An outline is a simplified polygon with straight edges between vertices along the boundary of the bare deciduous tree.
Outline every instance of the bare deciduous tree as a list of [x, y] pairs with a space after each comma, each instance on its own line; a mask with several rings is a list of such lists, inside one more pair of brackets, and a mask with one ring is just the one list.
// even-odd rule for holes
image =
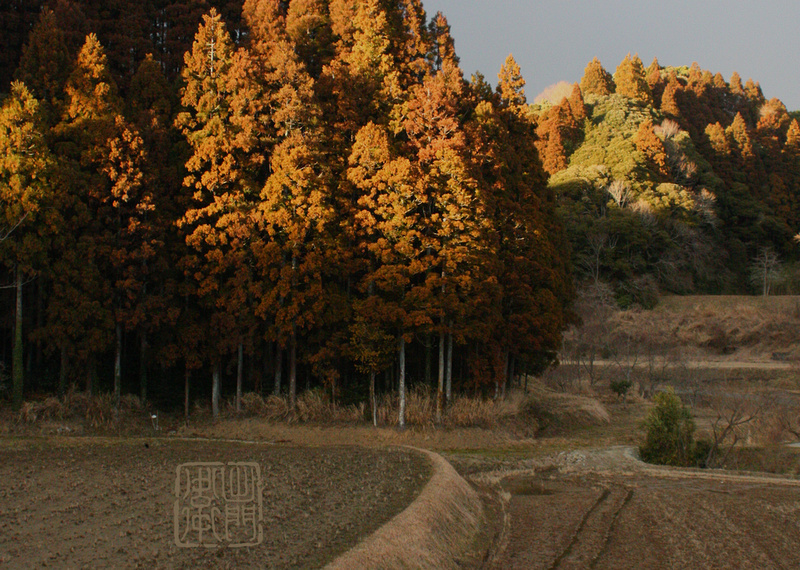
[[747, 437], [748, 433], [747, 428], [761, 416], [767, 404], [767, 398], [762, 394], [747, 391], [729, 390], [723, 387], [714, 390], [706, 394], [708, 404], [715, 416], [711, 426], [712, 436], [711, 445], [706, 460], [706, 465], [711, 467], [724, 465], [733, 449], [742, 439]]
[[763, 296], [768, 296], [773, 286], [779, 281], [781, 273], [781, 262], [776, 252], [769, 247], [764, 247], [759, 252], [750, 267], [750, 278], [752, 283], [761, 288]]
[[619, 180], [615, 180], [605, 189], [620, 208], [624, 208], [628, 202], [632, 197], [632, 191], [628, 182]]

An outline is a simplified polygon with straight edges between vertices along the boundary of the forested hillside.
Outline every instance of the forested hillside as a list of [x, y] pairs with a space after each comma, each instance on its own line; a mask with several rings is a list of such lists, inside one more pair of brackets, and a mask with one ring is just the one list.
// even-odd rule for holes
[[286, 394], [292, 406], [299, 390], [319, 387], [341, 402], [364, 402], [376, 392], [399, 392], [401, 419], [405, 390], [414, 385], [435, 386], [440, 406], [451, 390], [496, 393], [516, 371], [537, 371], [554, 360], [573, 294], [567, 243], [535, 144], [535, 124], [516, 62], [507, 58], [495, 91], [480, 77], [464, 81], [446, 19], [439, 13], [429, 21], [419, 0], [294, 0], [101, 2], [92, 0], [19, 1], [1, 7], [4, 35], [3, 98], [0, 114], [0, 209], [2, 213], [3, 385], [19, 406], [24, 392], [63, 392], [72, 384], [87, 390], [180, 403], [184, 392], [212, 400], [215, 414], [221, 400], [245, 390]]
[[632, 304], [653, 305], [657, 291], [723, 293], [768, 293], [778, 288], [791, 290], [799, 282], [791, 261], [796, 259], [797, 244], [792, 239], [800, 227], [800, 125], [777, 98], [766, 101], [758, 84], [734, 74], [728, 81], [698, 67], [662, 67], [656, 59], [646, 69], [638, 57], [627, 56], [611, 75], [596, 58], [587, 66], [582, 80], [568, 92], [563, 84], [541, 95], [536, 106], [538, 146], [571, 241], [576, 274], [581, 278], [614, 283], [617, 300], [624, 306]]

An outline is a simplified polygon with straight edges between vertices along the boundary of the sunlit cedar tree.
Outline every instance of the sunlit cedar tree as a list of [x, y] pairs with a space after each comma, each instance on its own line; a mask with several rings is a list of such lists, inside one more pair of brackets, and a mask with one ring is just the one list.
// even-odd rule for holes
[[242, 17], [249, 31], [249, 48], [254, 52], [263, 52], [264, 47], [258, 49], [258, 45], [265, 46], [271, 42], [276, 41], [286, 33], [285, 28], [286, 2], [279, 0], [245, 0], [242, 9]]
[[642, 122], [638, 131], [633, 140], [637, 150], [644, 155], [652, 172], [656, 173], [658, 177], [658, 181], [667, 181], [670, 173], [666, 151], [664, 144], [654, 131], [652, 122], [649, 119]]
[[394, 55], [393, 34], [388, 15], [379, 0], [368, 0], [358, 4], [354, 19], [351, 23], [352, 37], [351, 42], [339, 41], [336, 56], [323, 72], [318, 85], [327, 122], [332, 145], [343, 153], [350, 152], [347, 148], [360, 128], [371, 121], [386, 124], [391, 120], [392, 110], [405, 99], [406, 93], [401, 82], [401, 73]]
[[654, 59], [645, 71], [646, 80], [652, 95], [653, 106], [656, 107], [660, 106], [663, 93], [666, 84], [664, 78], [662, 78], [662, 69], [656, 57]]
[[544, 168], [547, 173], [552, 175], [568, 167], [568, 147], [574, 148], [574, 144], [578, 141], [580, 134], [580, 127], [572, 113], [571, 106], [567, 100], [563, 100], [560, 104], [552, 107], [541, 116], [536, 130], [537, 136], [536, 147], [538, 151]]
[[412, 90], [406, 114], [405, 130], [415, 154], [413, 163], [418, 199], [426, 214], [426, 227], [419, 228], [423, 236], [422, 248], [429, 253], [424, 257], [434, 271], [427, 280], [423, 290], [442, 319], [448, 320], [456, 313], [464, 313], [465, 309], [460, 305], [468, 303], [471, 284], [470, 271], [478, 264], [482, 254], [482, 235], [486, 228], [487, 219], [470, 166], [470, 155], [462, 121], [466, 91], [461, 72], [454, 61], [444, 60], [442, 69], [434, 75], [428, 77], [422, 85]]
[[11, 92], [0, 109], [0, 184], [3, 190], [0, 194], [3, 204], [0, 222], [0, 234], [4, 260], [12, 269], [16, 266], [24, 268], [24, 273], [33, 274], [42, 268], [48, 233], [59, 231], [59, 214], [53, 201], [55, 197], [51, 178], [54, 161], [45, 141], [39, 103], [24, 83], [16, 81], [11, 84]]
[[422, 213], [417, 206], [418, 202], [413, 182], [412, 164], [393, 147], [385, 127], [368, 122], [357, 134], [348, 163], [347, 178], [354, 190], [355, 204], [352, 210], [352, 237], [358, 265], [357, 282], [358, 297], [354, 302], [354, 322], [351, 328], [352, 354], [358, 366], [368, 372], [377, 372], [385, 368], [393, 358], [398, 331], [402, 330], [405, 322], [404, 297], [411, 281], [412, 266], [419, 253], [419, 227], [422, 222]]
[[614, 75], [615, 88], [615, 92], [620, 95], [648, 103], [652, 102], [652, 94], [646, 79], [645, 73], [642, 62], [638, 55], [631, 57], [629, 53], [619, 65]]
[[498, 79], [497, 91], [502, 104], [513, 110], [521, 109], [526, 104], [526, 100], [524, 90], [525, 82], [521, 74], [520, 68], [512, 54], [509, 54], [501, 68]]
[[575, 83], [570, 96], [568, 99], [569, 108], [572, 115], [578, 125], [582, 125], [587, 116], [587, 108], [579, 84]]
[[406, 89], [413, 84], [423, 80], [431, 71], [430, 54], [434, 48], [433, 37], [445, 41], [450, 37], [450, 30], [445, 18], [439, 19], [437, 14], [426, 28], [426, 13], [420, 0], [399, 0], [398, 13], [402, 24], [397, 58], [401, 67], [401, 83]]
[[[141, 200], [138, 194], [142, 163], [141, 140], [122, 118], [120, 101], [115, 84], [108, 69], [105, 53], [96, 36], [88, 35], [65, 87], [63, 118], [54, 129], [54, 138], [60, 155], [58, 175], [62, 183], [62, 212], [70, 229], [55, 240], [51, 255], [53, 260], [53, 291], [48, 300], [48, 322], [46, 334], [62, 352], [62, 366], [67, 353], [84, 365], [87, 376], [87, 386], [91, 391], [96, 375], [95, 364], [102, 353], [116, 342], [118, 356], [124, 322], [122, 303], [127, 286], [123, 272], [130, 255], [136, 255], [136, 224], [129, 219], [128, 205], [135, 204], [147, 209], [147, 200]], [[119, 374], [115, 378], [115, 393], [119, 395]]]
[[582, 78], [580, 84], [584, 97], [590, 94], [603, 96], [613, 93], [615, 88], [614, 81], [611, 75], [603, 67], [599, 60], [595, 57], [586, 67]]
[[185, 136], [193, 153], [186, 164], [187, 175], [183, 184], [192, 194], [192, 202], [178, 223], [186, 237], [187, 252], [181, 263], [193, 294], [206, 312], [207, 323], [205, 357], [214, 364], [216, 383], [222, 358], [234, 352], [239, 345], [251, 343], [255, 322], [250, 309], [253, 281], [249, 244], [252, 238], [251, 211], [259, 196], [255, 178], [260, 171], [264, 158], [260, 151], [260, 136], [258, 88], [251, 79], [251, 59], [244, 49], [235, 50], [220, 14], [213, 10], [203, 18], [191, 51], [186, 53], [183, 77], [182, 103], [184, 111], [178, 114], [176, 125]]
[[456, 56], [454, 41], [451, 34], [449, 25], [446, 18], [441, 12], [437, 12], [429, 26], [429, 33], [432, 40], [433, 58], [434, 69], [441, 70], [446, 63], [457, 66], [460, 59]]
[[764, 96], [761, 88], [759, 83], [755, 82], [751, 79], [747, 79], [749, 80], [745, 84], [744, 89], [745, 93], [752, 103], [757, 106], [764, 104], [766, 100]]
[[296, 393], [296, 359], [299, 337], [320, 324], [320, 316], [326, 313], [326, 274], [337, 271], [337, 250], [331, 236], [333, 214], [330, 178], [322, 141], [320, 114], [314, 91], [314, 82], [288, 42], [282, 42], [272, 54], [271, 63], [280, 88], [270, 99], [271, 117], [278, 139], [270, 158], [270, 175], [261, 191], [260, 200], [253, 214], [258, 237], [252, 244], [260, 282], [270, 285], [263, 290], [256, 311], [259, 317], [274, 323], [273, 336], [289, 351], [290, 401], [293, 406]]
[[[261, 23], [271, 31], [269, 36], [260, 32], [250, 46], [258, 63], [265, 88], [263, 97], [269, 114], [266, 121], [270, 145], [266, 152], [272, 155], [269, 164], [269, 173], [275, 177], [271, 183], [277, 185], [280, 178], [295, 168], [303, 170], [308, 166], [318, 172], [317, 189], [329, 186], [328, 180], [334, 179], [330, 169], [339, 168], [341, 140], [333, 113], [323, 116], [319, 102], [319, 83], [309, 74], [302, 57], [303, 50], [286, 30], [293, 17], [299, 26], [302, 21], [312, 23], [325, 14], [305, 15], [300, 8], [285, 17], [283, 9], [278, 3], [261, 2], [261, 10], [266, 20]], [[334, 328], [345, 312], [337, 287], [344, 278], [342, 274], [343, 257], [346, 253], [330, 228], [339, 227], [347, 215], [348, 201], [344, 195], [335, 197], [326, 189], [324, 195], [325, 207], [339, 217], [326, 219], [326, 262], [324, 270], [329, 277], [323, 284], [325, 294], [315, 296], [326, 310], [317, 314], [314, 326], [301, 326], [300, 331], [304, 336], [304, 358], [311, 364], [315, 374], [324, 376], [333, 383], [328, 360], [338, 358], [338, 351], [328, 345], [347, 341]], [[280, 308], [282, 296], [277, 294], [278, 301], [261, 302], [260, 316], [269, 324], [269, 336], [281, 346], [292, 343], [292, 331], [286, 336], [287, 330], [275, 323], [275, 312]], [[269, 267], [275, 267], [275, 252], [285, 251], [279, 243], [263, 243], [267, 234], [265, 225], [254, 247], [261, 248], [256, 256], [261, 262], [261, 271], [269, 272]], [[273, 299], [275, 292], [274, 279], [266, 277], [259, 281], [258, 289], [266, 289], [266, 299]], [[315, 248], [322, 248], [321, 238], [316, 238]], [[306, 49], [306, 55], [315, 59], [314, 53]], [[262, 207], [258, 223], [264, 222]], [[287, 319], [284, 307], [281, 319]], [[307, 159], [314, 164], [302, 164]], [[268, 180], [260, 186], [267, 188]], [[315, 339], [307, 337], [312, 332]]]
[[53, 159], [44, 140], [38, 102], [22, 82], [12, 82], [10, 94], [0, 108], [0, 205], [3, 214], [0, 220], [0, 259], [13, 277], [15, 300], [13, 312], [14, 334], [11, 368], [13, 401], [15, 409], [22, 405], [24, 380], [23, 369], [23, 298], [25, 282], [32, 277], [45, 273], [48, 243], [53, 235], [62, 229], [60, 215], [56, 204], [52, 173]]
[[[505, 95], [495, 104], [485, 100], [476, 106], [476, 157], [482, 164], [481, 185], [490, 195], [486, 200], [496, 236], [494, 261], [487, 260], [499, 289], [495, 294], [488, 288], [482, 292], [487, 298], [496, 298], [496, 316], [485, 318], [486, 322], [494, 323], [490, 330], [475, 331], [485, 334], [485, 343], [496, 340], [499, 353], [492, 357], [493, 364], [489, 369], [513, 355], [535, 368], [550, 359], [565, 319], [564, 307], [569, 303], [571, 292], [571, 279], [565, 265], [568, 257], [560, 224], [554, 214], [555, 202], [547, 187], [547, 177], [534, 146], [536, 139], [534, 122], [526, 110], [525, 100], [517, 74], [503, 71], [501, 77], [512, 77], [517, 87], [501, 81], [498, 92]], [[537, 313], [535, 297], [547, 304], [544, 299], [555, 299], [555, 313], [545, 321], [555, 326], [543, 326], [546, 315]]]
[[796, 228], [800, 226], [800, 193], [797, 188], [800, 188], [800, 126], [796, 119], [792, 119], [788, 128], [786, 135], [786, 141], [782, 152], [784, 168], [782, 169], [785, 174], [786, 182], [788, 188], [786, 201], [790, 207], [790, 212], [787, 218], [787, 222], [791, 227]]
[[286, 33], [293, 44], [296, 54], [311, 77], [317, 79], [320, 75], [324, 66], [328, 64], [335, 54], [335, 40], [330, 24], [327, 1], [323, 0], [294, 0], [289, 3], [285, 21]]
[[681, 88], [674, 73], [670, 73], [662, 95], [660, 108], [661, 112], [668, 116], [676, 119], [681, 116], [681, 111], [678, 103], [678, 99]]
[[353, 38], [353, 34], [355, 30], [353, 23], [358, 10], [359, 0], [329, 0], [328, 7], [331, 25], [331, 30], [340, 45], [348, 45], [352, 43]]
[[[94, 189], [87, 195], [89, 212], [93, 212], [88, 235], [95, 243], [96, 262], [101, 275], [110, 281], [111, 305], [115, 326], [116, 347], [115, 392], [117, 403], [120, 397], [122, 336], [124, 330], [131, 331], [142, 328], [146, 320], [153, 320], [148, 313], [151, 307], [147, 293], [149, 275], [160, 249], [161, 230], [156, 219], [152, 185], [144, 184], [145, 170], [148, 159], [143, 139], [133, 125], [127, 123], [121, 113], [121, 101], [114, 97], [114, 84], [101, 69], [108, 67], [102, 49], [91, 36], [79, 56], [78, 65], [68, 84], [68, 111], [74, 113], [73, 104], [78, 103], [81, 112], [95, 117], [94, 126], [98, 127], [95, 138], [88, 140], [89, 148], [82, 161], [84, 168], [96, 169], [98, 176], [93, 180]], [[108, 82], [109, 100], [100, 103], [97, 109], [90, 111], [85, 103], [90, 98], [87, 93], [103, 92], [102, 82]], [[68, 128], [78, 129], [84, 126], [76, 114]]]
[[18, 79], [26, 84], [33, 94], [41, 103], [44, 119], [50, 126], [59, 120], [60, 102], [72, 63], [63, 32], [59, 26], [54, 13], [50, 10], [44, 10], [28, 37], [16, 75]]
[[738, 72], [734, 71], [731, 76], [729, 83], [730, 91], [735, 95], [745, 96], [745, 91], [744, 87], [742, 83], [741, 77]]

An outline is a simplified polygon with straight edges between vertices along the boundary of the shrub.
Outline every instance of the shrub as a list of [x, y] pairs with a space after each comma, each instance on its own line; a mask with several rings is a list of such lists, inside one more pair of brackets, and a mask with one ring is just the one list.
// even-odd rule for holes
[[610, 382], [610, 389], [616, 394], [618, 398], [624, 401], [628, 392], [633, 384], [632, 380], [628, 378], [621, 378], [619, 379], [612, 379]]
[[645, 442], [640, 448], [640, 453], [643, 460], [650, 463], [678, 466], [687, 466], [695, 464], [696, 450], [694, 439], [695, 424], [689, 410], [683, 404], [672, 388], [659, 393], [653, 399], [654, 405], [644, 423], [647, 432]]

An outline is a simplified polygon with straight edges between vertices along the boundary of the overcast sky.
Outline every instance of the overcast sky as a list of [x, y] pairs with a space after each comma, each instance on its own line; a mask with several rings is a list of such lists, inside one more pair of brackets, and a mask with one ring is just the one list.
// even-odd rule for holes
[[696, 60], [703, 69], [721, 73], [728, 81], [733, 71], [738, 71], [744, 81], [751, 78], [759, 82], [766, 97], [781, 99], [791, 112], [800, 108], [800, 1], [793, 0], [422, 0], [430, 20], [438, 10], [448, 18], [465, 77], [479, 70], [494, 85], [500, 67], [509, 53], [513, 53], [527, 82], [526, 93], [530, 102], [546, 87], [561, 80], [579, 82], [586, 64], [596, 55], [611, 74], [627, 53], [638, 53], [646, 66], [657, 56], [661, 65], [689, 65]]

